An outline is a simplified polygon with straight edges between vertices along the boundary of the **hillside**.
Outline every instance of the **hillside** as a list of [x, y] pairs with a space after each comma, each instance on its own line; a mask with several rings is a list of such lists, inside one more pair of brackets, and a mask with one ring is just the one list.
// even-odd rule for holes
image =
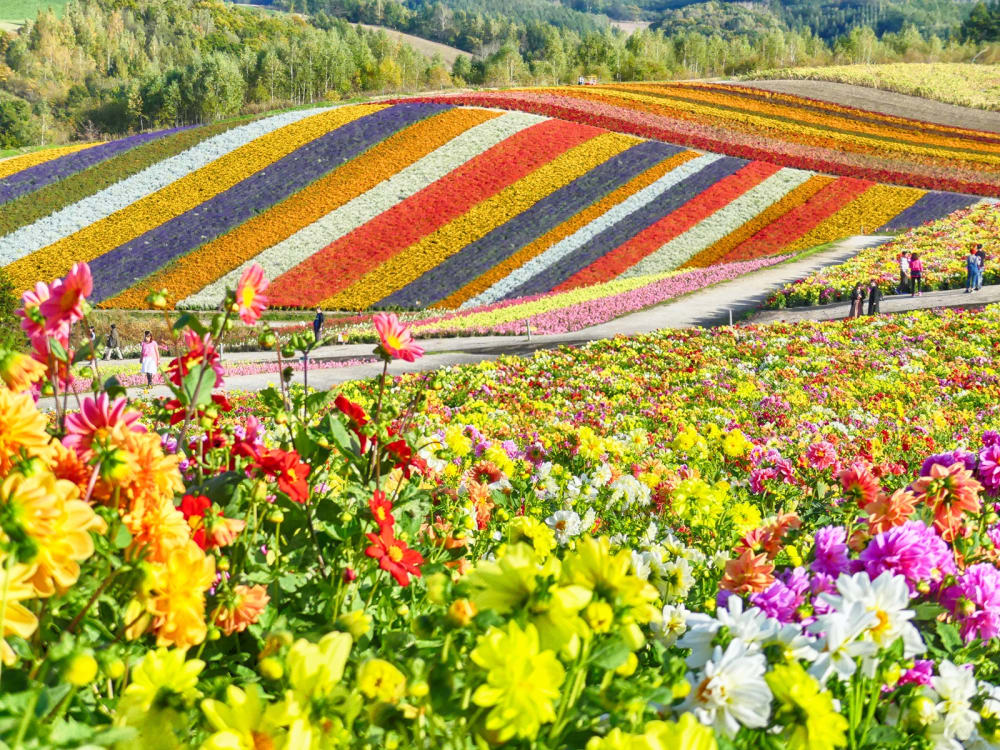
[[437, 55], [451, 68], [459, 56], [469, 56], [470, 53], [451, 46], [386, 27], [360, 23], [356, 25], [371, 31], [381, 31], [385, 33], [391, 38], [406, 44], [427, 57], [431, 58]]
[[69, 0], [4, 0], [0, 5], [0, 31], [14, 29], [26, 20], [35, 18], [39, 12], [50, 9], [58, 13], [64, 9]]
[[596, 117], [581, 123], [538, 114], [458, 106], [459, 97], [440, 102], [412, 101], [296, 111], [257, 120], [153, 132], [110, 143], [26, 155], [0, 164], [0, 260], [19, 291], [66, 272], [73, 262], [89, 261], [96, 281], [92, 301], [108, 307], [141, 307], [149, 290], [167, 289], [172, 304], [211, 308], [251, 261], [260, 263], [272, 280], [268, 295], [276, 306], [362, 309], [389, 305], [409, 307], [480, 305], [592, 284], [789, 253], [887, 224], [911, 226], [975, 202], [978, 197], [882, 184], [857, 176], [830, 177], [795, 165], [699, 150], [607, 130]]

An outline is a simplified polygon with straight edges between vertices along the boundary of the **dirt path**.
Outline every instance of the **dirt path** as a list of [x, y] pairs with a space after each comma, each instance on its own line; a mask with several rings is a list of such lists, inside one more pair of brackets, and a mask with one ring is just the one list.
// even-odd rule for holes
[[766, 80], [762, 81], [734, 81], [729, 83], [810, 98], [896, 116], [926, 121], [947, 126], [969, 128], [1000, 134], [1000, 113], [948, 104], [913, 96], [856, 85], [832, 82], [805, 80]]

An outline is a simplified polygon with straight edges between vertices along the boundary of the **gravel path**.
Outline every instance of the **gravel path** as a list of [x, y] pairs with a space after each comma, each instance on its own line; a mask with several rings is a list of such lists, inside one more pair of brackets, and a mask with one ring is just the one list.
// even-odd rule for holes
[[975, 129], [1000, 134], [1000, 113], [970, 108], [934, 101], [918, 97], [851, 84], [808, 80], [767, 80], [763, 81], [733, 81], [728, 83], [816, 99], [890, 115], [925, 121], [948, 126]]

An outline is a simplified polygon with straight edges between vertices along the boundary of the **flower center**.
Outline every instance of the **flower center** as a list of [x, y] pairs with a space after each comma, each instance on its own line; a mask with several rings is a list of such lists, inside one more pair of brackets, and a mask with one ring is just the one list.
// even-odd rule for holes
[[391, 348], [396, 349], [400, 349], [402, 345], [402, 341], [400, 339], [395, 333], [387, 333], [385, 336], [385, 341], [387, 345]]
[[250, 307], [252, 304], [256, 295], [254, 288], [248, 285], [244, 287], [242, 294], [242, 307]]
[[389, 547], [388, 555], [392, 561], [397, 563], [401, 561], [403, 557], [403, 551], [396, 545]]

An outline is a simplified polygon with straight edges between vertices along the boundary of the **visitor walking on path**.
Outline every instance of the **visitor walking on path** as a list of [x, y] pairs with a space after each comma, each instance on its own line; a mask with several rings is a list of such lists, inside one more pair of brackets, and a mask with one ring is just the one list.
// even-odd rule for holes
[[983, 243], [978, 243], [977, 248], [976, 255], [979, 261], [979, 270], [977, 290], [982, 288], [984, 273], [985, 275], [985, 265], [987, 260], [987, 256], [983, 247]]
[[151, 331], [148, 330], [144, 332], [144, 338], [140, 348], [141, 373], [146, 375], [148, 388], [152, 385], [153, 376], [159, 373], [159, 344], [153, 339]]
[[912, 283], [911, 288], [911, 296], [922, 296], [921, 286], [922, 288], [923, 264], [918, 254], [914, 253], [911, 257], [910, 262], [910, 271]]
[[873, 280], [870, 284], [868, 295], [868, 316], [879, 314], [880, 310], [880, 302], [883, 296], [877, 282]]
[[111, 360], [115, 354], [119, 360], [124, 358], [120, 347], [119, 337], [116, 324], [112, 324], [108, 335], [106, 339], [106, 348], [104, 354], [104, 359]]
[[899, 258], [900, 281], [898, 289], [898, 294], [904, 294], [909, 291], [910, 281], [910, 251], [903, 251]]
[[851, 295], [851, 307], [847, 318], [856, 318], [861, 316], [864, 312], [864, 302], [866, 295], [865, 289], [860, 282], [855, 285]]
[[320, 332], [322, 328], [325, 318], [321, 308], [317, 306], [316, 310], [316, 314], [313, 321], [314, 339], [319, 342], [320, 336]]
[[979, 278], [980, 266], [979, 258], [974, 249], [970, 249], [966, 257], [967, 275], [965, 294], [977, 291], [981, 285]]

